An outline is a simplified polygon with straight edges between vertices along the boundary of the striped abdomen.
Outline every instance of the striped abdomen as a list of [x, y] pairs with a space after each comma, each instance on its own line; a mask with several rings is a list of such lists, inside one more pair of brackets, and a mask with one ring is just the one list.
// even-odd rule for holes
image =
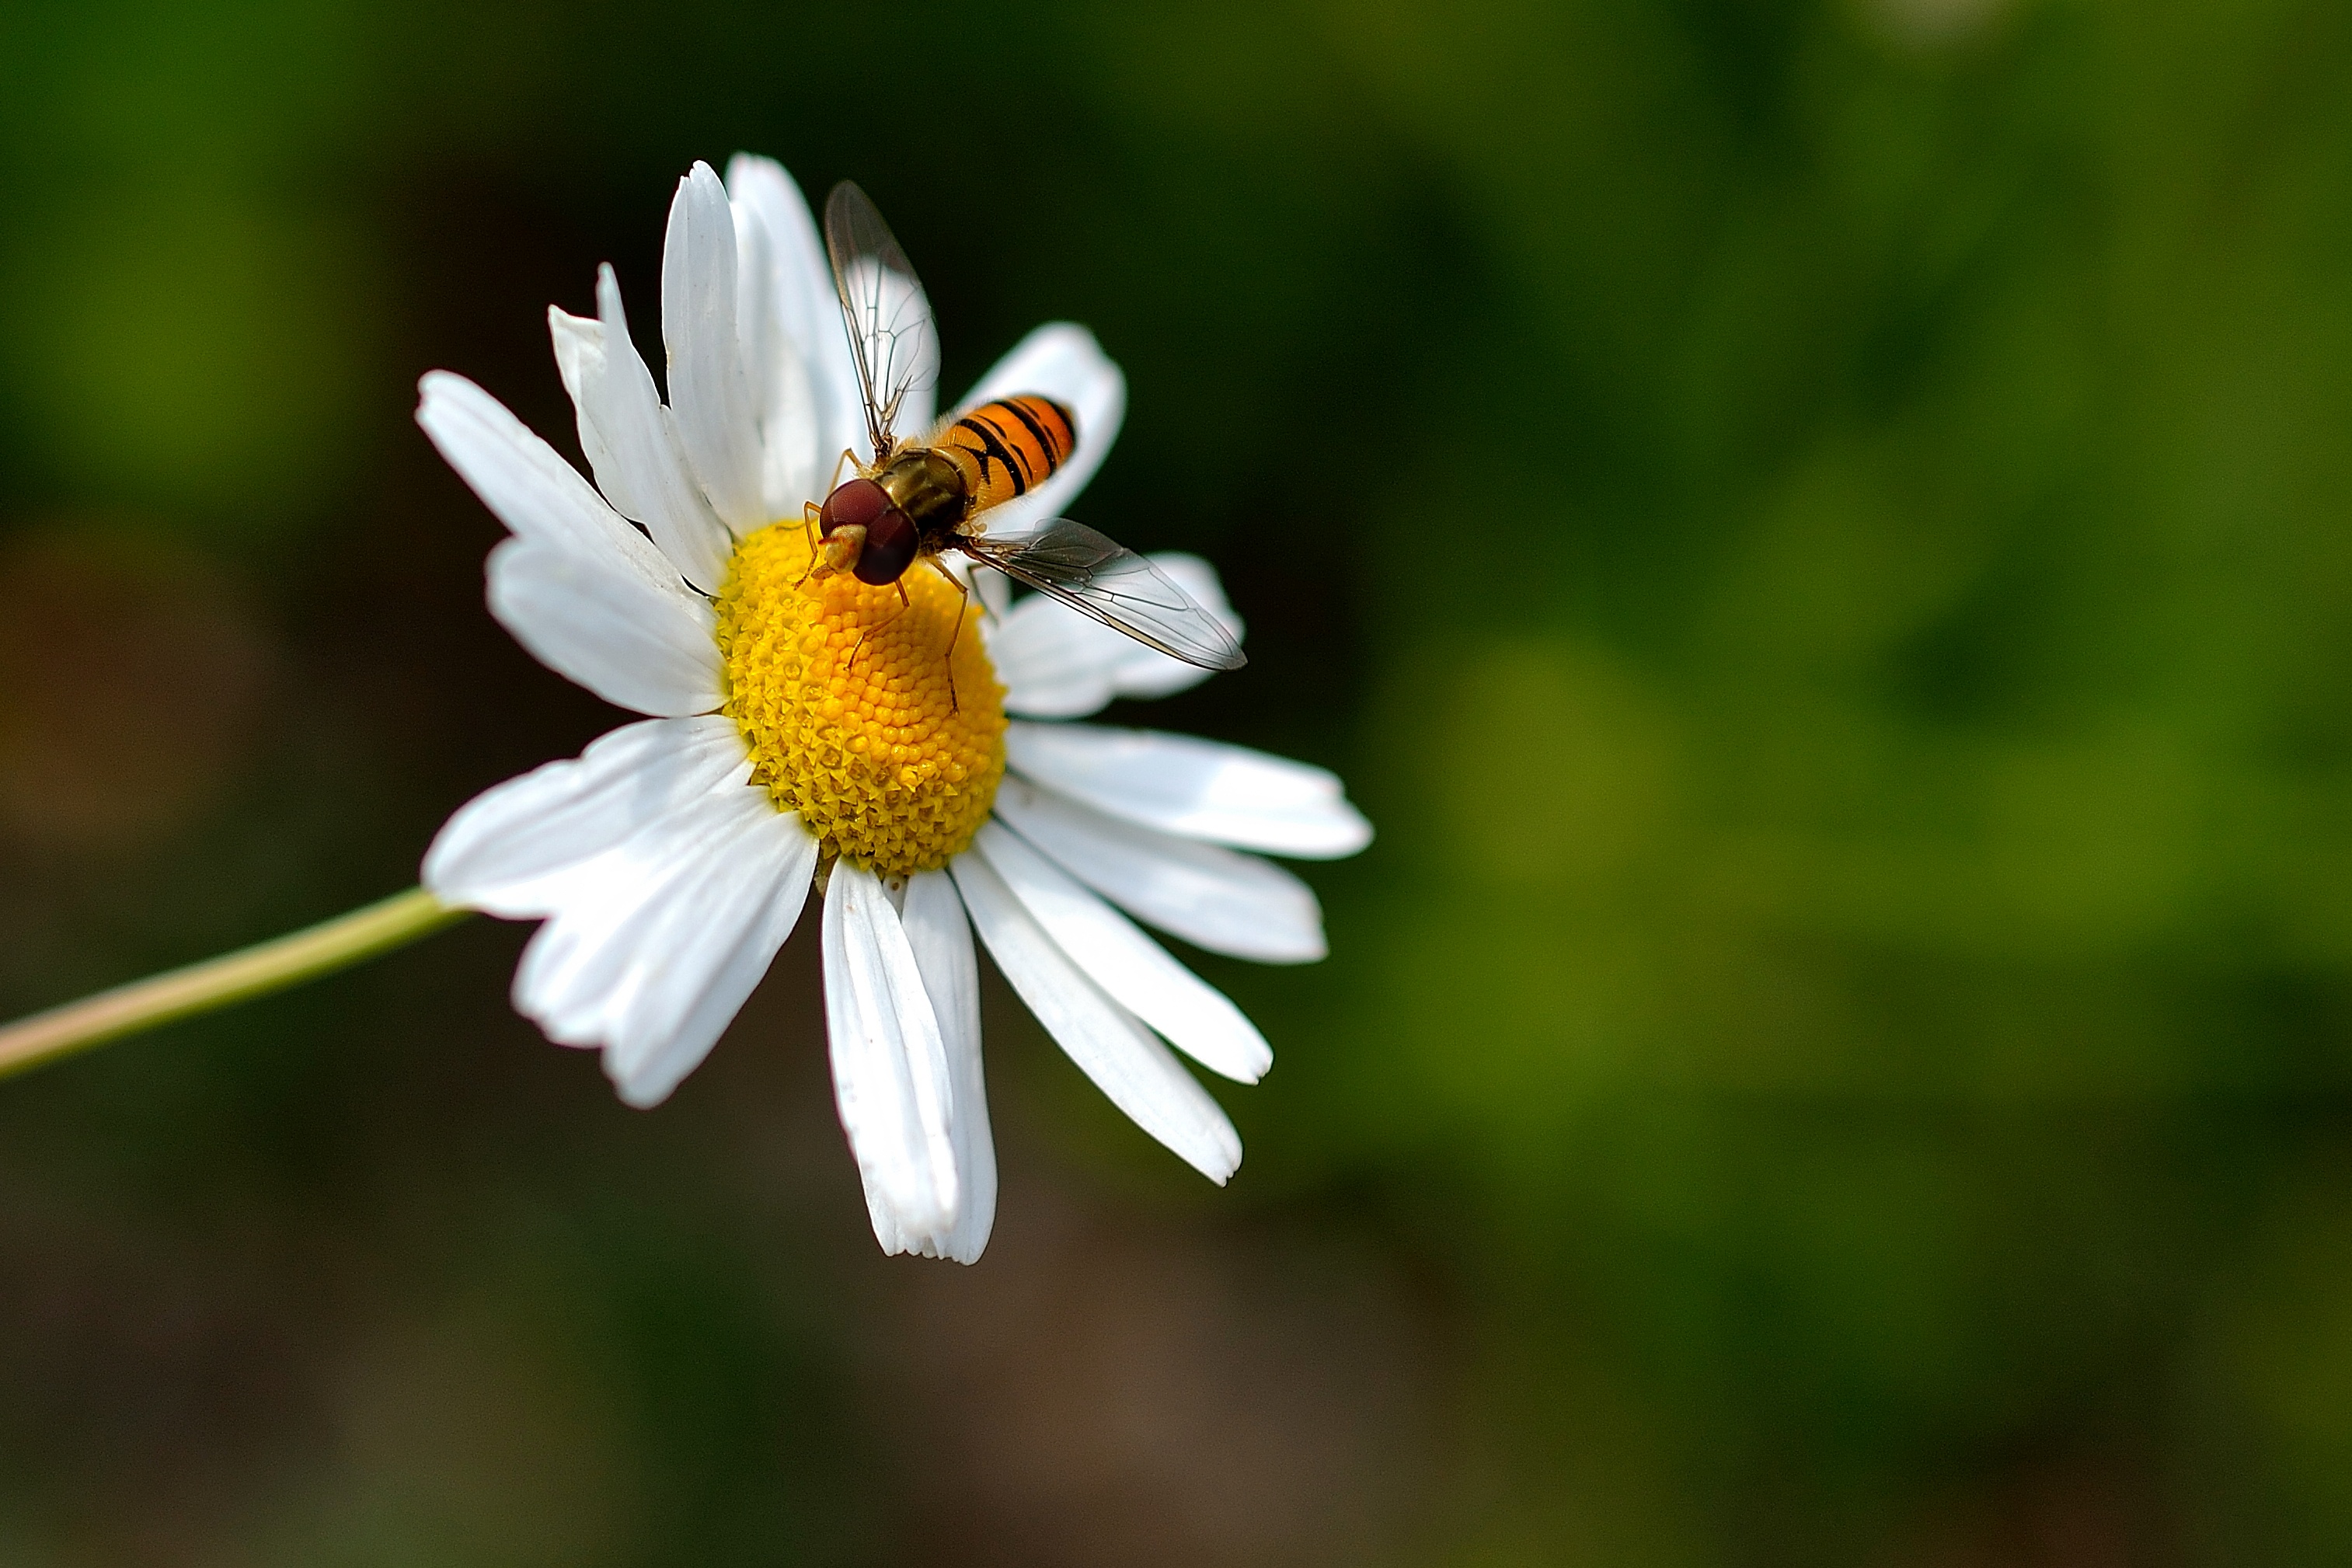
[[1076, 443], [1075, 417], [1064, 405], [1038, 395], [1024, 395], [987, 403], [964, 414], [940, 433], [934, 449], [947, 457], [963, 475], [973, 513], [1025, 494], [1054, 474], [1067, 458]]

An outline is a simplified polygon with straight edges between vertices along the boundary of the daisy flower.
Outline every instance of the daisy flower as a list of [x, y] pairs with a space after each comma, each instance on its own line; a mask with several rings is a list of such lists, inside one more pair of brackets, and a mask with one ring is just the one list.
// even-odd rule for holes
[[[682, 181], [667, 225], [660, 300], [667, 402], [633, 344], [614, 270], [600, 270], [593, 320], [550, 310], [551, 334], [594, 485], [475, 384], [444, 372], [423, 379], [419, 424], [511, 534], [488, 558], [491, 613], [541, 661], [616, 706], [647, 716], [476, 798], [449, 819], [424, 859], [424, 884], [443, 904], [541, 921], [514, 975], [513, 1004], [560, 1044], [596, 1047], [623, 1100], [643, 1108], [661, 1102], [715, 1046], [818, 890], [826, 1021], [837, 1105], [883, 1249], [973, 1261], [993, 1225], [996, 1177], [982, 1075], [974, 932], [1051, 1037], [1126, 1114], [1219, 1184], [1239, 1165], [1241, 1142], [1219, 1105], [1169, 1049], [1243, 1083], [1265, 1072], [1272, 1052], [1248, 1017], [1139, 928], [1139, 920], [1207, 950], [1275, 963], [1315, 961], [1326, 948], [1312, 891], [1261, 854], [1328, 858], [1361, 849], [1371, 831], [1328, 771], [1200, 738], [1076, 723], [1112, 700], [1172, 693], [1206, 675], [1037, 595], [1011, 603], [997, 574], [977, 572], [978, 604], [945, 574], [922, 569], [882, 587], [813, 568], [807, 510], [866, 429], [858, 375], [815, 225], [793, 182], [772, 161], [738, 156], [724, 181], [701, 163]], [[1076, 447], [1054, 477], [988, 514], [992, 535], [1058, 517], [1107, 455], [1124, 413], [1124, 378], [1085, 329], [1060, 322], [1034, 331], [970, 391], [964, 407], [1022, 393], [1051, 398], [1073, 415]], [[1239, 637], [1213, 570], [1191, 556], [1153, 561]], [[898, 415], [916, 432], [932, 425], [929, 389], [914, 387]]]

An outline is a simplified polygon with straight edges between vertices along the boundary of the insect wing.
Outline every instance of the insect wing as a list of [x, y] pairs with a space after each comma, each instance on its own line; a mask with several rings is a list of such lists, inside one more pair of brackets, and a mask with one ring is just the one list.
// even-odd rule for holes
[[825, 214], [826, 244], [864, 400], [869, 436], [877, 458], [889, 449], [908, 394], [929, 388], [936, 381], [940, 353], [930, 306], [909, 262], [874, 204], [856, 184], [844, 181], [830, 193]]
[[1247, 660], [1228, 627], [1149, 561], [1091, 529], [1069, 520], [1057, 520], [1033, 534], [1009, 539], [982, 538], [959, 542], [963, 549], [976, 559], [1088, 616], [1181, 661], [1214, 671], [1240, 668]]

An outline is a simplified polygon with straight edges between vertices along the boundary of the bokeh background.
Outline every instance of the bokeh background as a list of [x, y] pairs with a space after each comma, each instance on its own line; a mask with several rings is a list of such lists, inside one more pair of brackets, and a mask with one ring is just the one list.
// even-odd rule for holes
[[0, 1084], [0, 1565], [1187, 1564], [2311, 1564], [2352, 1555], [2352, 11], [2320, 0], [1623, 0], [801, 6], [720, 0], [10, 0], [0, 19], [0, 1016], [273, 933], [406, 886], [437, 822], [478, 787], [580, 746], [614, 717], [519, 652], [480, 607], [480, 560], [499, 533], [409, 421], [420, 372], [461, 369], [572, 448], [542, 310], [585, 310], [603, 259], [652, 325], [663, 213], [689, 162], [766, 151], [815, 191], [854, 176], [888, 212], [939, 304], [952, 391], [1040, 319], [1088, 321], [1131, 377], [1129, 428], [1080, 514], [1132, 544], [1213, 554], [1253, 629], [1249, 670], [1122, 718], [1231, 737], [1336, 766], [1382, 831], [1360, 860], [1318, 868], [1335, 955], [1303, 971], [1197, 961], [1266, 1026], [1277, 1070], [1228, 1102], [1251, 1151], [1230, 1189], [1211, 1189], [1113, 1113], [997, 985], [986, 1026], [1005, 1196], [994, 1246], [972, 1270], [878, 1256], [828, 1099], [810, 932], [673, 1103], [641, 1115], [506, 1009], [520, 928], [482, 921], [329, 982]]

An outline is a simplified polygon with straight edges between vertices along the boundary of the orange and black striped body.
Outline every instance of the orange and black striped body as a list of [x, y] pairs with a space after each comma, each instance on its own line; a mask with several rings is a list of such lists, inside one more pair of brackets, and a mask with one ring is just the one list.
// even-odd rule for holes
[[997, 400], [971, 410], [944, 429], [938, 437], [938, 449], [962, 472], [973, 513], [1020, 497], [1049, 478], [1067, 460], [1076, 437], [1071, 412], [1057, 402], [1040, 395], [1027, 395]]
[[1076, 441], [1074, 415], [1066, 405], [1039, 395], [1024, 395], [983, 404], [955, 419], [937, 434], [934, 445], [903, 447], [835, 489], [818, 511], [824, 537], [830, 541], [844, 527], [856, 527], [829, 569], [853, 569], [861, 581], [877, 584], [895, 581], [918, 557], [936, 554], [972, 533], [971, 520], [989, 509], [1026, 494], [1053, 475], [1067, 459]]

